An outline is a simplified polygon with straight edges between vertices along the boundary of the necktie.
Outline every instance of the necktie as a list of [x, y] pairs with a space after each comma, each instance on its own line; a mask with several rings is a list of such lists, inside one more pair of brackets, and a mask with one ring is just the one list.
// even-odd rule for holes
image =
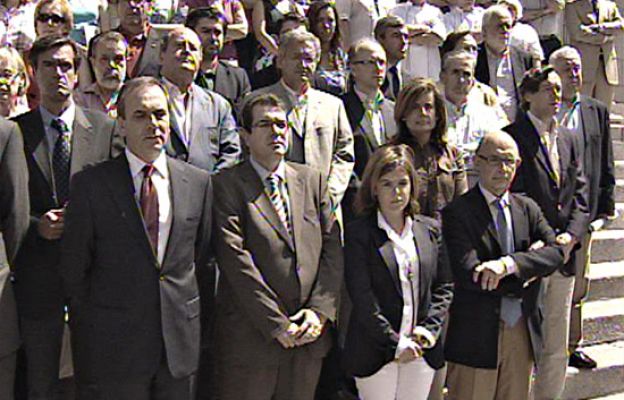
[[[511, 227], [507, 220], [505, 213], [506, 205], [504, 199], [500, 199], [496, 201], [497, 208], [496, 225], [502, 252], [503, 255], [508, 255], [514, 252], [513, 237], [511, 233]], [[508, 327], [514, 327], [522, 315], [522, 311], [521, 307], [522, 301], [520, 298], [515, 298], [503, 296], [501, 300], [501, 318]]]
[[57, 118], [52, 121], [51, 126], [59, 133], [55, 142], [52, 157], [52, 165], [54, 181], [54, 185], [56, 193], [57, 203], [60, 206], [64, 206], [68, 198], [69, 194], [70, 168], [70, 162], [71, 156], [69, 130], [67, 126], [62, 120]]
[[290, 224], [289, 222], [288, 211], [284, 198], [280, 189], [280, 182], [281, 178], [277, 174], [273, 173], [267, 177], [267, 181], [269, 185], [269, 198], [275, 209], [281, 222], [286, 229], [289, 235], [292, 235]]
[[551, 176], [555, 182], [559, 185], [559, 160], [558, 149], [556, 145], [556, 135], [552, 134], [549, 132], [544, 135], [541, 135], [542, 143], [547, 150], [547, 154], [550, 164], [552, 170], [551, 172]]
[[155, 255], [158, 255], [159, 213], [159, 208], [157, 192], [151, 177], [155, 169], [153, 165], [147, 163], [142, 170], [144, 175], [141, 187], [140, 200], [141, 209], [149, 240]]
[[391, 79], [391, 88], [395, 99], [398, 99], [398, 97], [400, 90], [400, 81], [397, 68], [396, 66], [393, 66], [389, 68], [389, 72]]

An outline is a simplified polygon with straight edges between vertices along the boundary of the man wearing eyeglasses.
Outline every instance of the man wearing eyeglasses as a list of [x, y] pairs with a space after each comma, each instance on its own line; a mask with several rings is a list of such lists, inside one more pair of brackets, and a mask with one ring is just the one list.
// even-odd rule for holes
[[556, 118], [561, 106], [561, 78], [551, 66], [529, 70], [519, 87], [523, 103], [516, 121], [505, 129], [517, 142], [523, 162], [519, 169], [513, 187], [513, 191], [525, 193], [539, 205], [549, 223], [556, 233], [556, 243], [564, 248], [565, 260], [553, 274], [544, 280], [546, 294], [543, 301], [543, 334], [544, 342], [542, 358], [538, 358], [534, 392], [535, 400], [545, 400], [562, 398], [568, 362], [568, 333], [574, 282], [576, 250], [584, 239], [589, 221], [588, 194], [586, 179], [583, 173], [583, 147], [580, 142], [580, 138], [559, 122]]
[[335, 321], [343, 269], [339, 231], [332, 208], [327, 181], [322, 173], [312, 168], [285, 160], [289, 145], [289, 126], [283, 104], [274, 94], [261, 94], [247, 102], [242, 112], [242, 136], [249, 150], [249, 160], [221, 172], [214, 177], [214, 246], [222, 276], [216, 302], [215, 343], [217, 398], [224, 400], [313, 400], [323, 359], [331, 346], [331, 324]]
[[368, 159], [377, 148], [387, 143], [388, 139], [396, 134], [396, 127], [394, 119], [394, 102], [385, 98], [381, 90], [381, 86], [385, 79], [386, 61], [386, 55], [382, 46], [374, 40], [369, 38], [365, 38], [356, 42], [349, 50], [349, 60], [353, 84], [350, 90], [342, 97], [354, 138], [355, 163], [352, 178], [342, 203], [344, 216], [345, 224], [354, 218], [353, 203], [357, 189], [360, 185]]
[[492, 131], [483, 137], [476, 151], [475, 168], [478, 172], [478, 184], [443, 210], [443, 233], [448, 249], [455, 282], [454, 298], [450, 308], [445, 353], [448, 364], [447, 382], [450, 400], [479, 400], [488, 399], [527, 400], [529, 396], [532, 368], [542, 355], [540, 305], [541, 277], [551, 273], [563, 262], [563, 250], [555, 244], [555, 234], [537, 204], [527, 197], [509, 191], [521, 162], [520, 153], [512, 137], [502, 131]]
[[69, 201], [69, 185], [72, 176], [90, 164], [105, 160], [115, 155], [118, 149], [114, 134], [114, 125], [112, 120], [104, 114], [90, 111], [74, 105], [73, 92], [77, 82], [78, 54], [76, 44], [66, 36], [50, 35], [37, 40], [31, 49], [30, 60], [35, 70], [35, 77], [41, 92], [40, 106], [15, 118], [23, 133], [25, 154], [29, 173], [30, 223], [28, 231], [16, 258], [15, 285], [21, 333], [26, 359], [29, 399], [45, 400], [56, 399], [59, 374], [59, 362], [64, 327], [64, 319], [67, 306], [58, 269], [60, 253], [60, 240], [64, 233], [65, 208]]

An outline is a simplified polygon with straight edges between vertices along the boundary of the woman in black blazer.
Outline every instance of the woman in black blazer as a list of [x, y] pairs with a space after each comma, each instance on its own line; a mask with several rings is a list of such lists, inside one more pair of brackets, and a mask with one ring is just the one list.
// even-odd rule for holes
[[452, 297], [452, 277], [438, 221], [418, 214], [416, 178], [412, 150], [406, 144], [380, 147], [372, 156], [365, 170], [362, 185], [356, 197], [356, 208], [361, 216], [347, 226], [345, 237], [345, 281], [353, 306], [344, 347], [343, 364], [347, 373], [355, 378], [361, 400], [415, 400], [427, 398], [435, 370], [444, 365], [443, 350], [440, 335]]

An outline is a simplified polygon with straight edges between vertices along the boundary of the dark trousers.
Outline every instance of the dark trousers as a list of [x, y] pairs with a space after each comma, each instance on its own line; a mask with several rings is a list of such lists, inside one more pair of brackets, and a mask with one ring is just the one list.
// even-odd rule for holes
[[0, 400], [14, 400], [14, 388], [15, 376], [17, 357], [17, 351], [0, 357]]
[[322, 358], [311, 358], [308, 352], [302, 349], [290, 349], [283, 352], [278, 365], [257, 365], [251, 364], [243, 366], [227, 366], [217, 363], [216, 369], [217, 399], [222, 400], [314, 400], [315, 391], [318, 382], [322, 364]]
[[163, 358], [155, 375], [142, 381], [134, 382], [129, 382], [117, 379], [113, 380], [102, 379], [90, 384], [78, 383], [77, 387], [78, 393], [77, 400], [194, 400], [195, 375], [178, 378], [173, 377], [170, 372], [166, 359], [165, 353], [163, 350]]
[[27, 317], [20, 317], [20, 328], [25, 358], [29, 400], [54, 400], [58, 399], [60, 383], [59, 376], [59, 368], [64, 326], [63, 313], [61, 308], [57, 315], [51, 315], [44, 318], [31, 319]]

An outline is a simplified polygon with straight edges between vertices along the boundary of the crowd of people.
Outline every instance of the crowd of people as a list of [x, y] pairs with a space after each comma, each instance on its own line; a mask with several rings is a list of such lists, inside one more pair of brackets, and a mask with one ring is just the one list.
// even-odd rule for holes
[[624, 30], [624, 22], [612, 0], [407, 0], [127, 0], [84, 2], [77, 0], [5, 0], [0, 18], [0, 215], [4, 257], [0, 263], [0, 400], [419, 400], [556, 400], [563, 396], [567, 367], [594, 368], [597, 363], [581, 351], [583, 299], [587, 296], [592, 233], [615, 217], [613, 154], [608, 117], [619, 75], [613, 38]]

